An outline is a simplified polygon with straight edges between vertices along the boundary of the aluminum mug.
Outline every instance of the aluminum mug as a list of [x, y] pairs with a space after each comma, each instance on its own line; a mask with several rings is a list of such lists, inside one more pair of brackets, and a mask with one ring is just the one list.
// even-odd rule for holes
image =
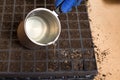
[[44, 8], [39, 8], [35, 9], [28, 13], [24, 21], [19, 24], [17, 32], [17, 35], [20, 42], [22, 44], [26, 47], [30, 49], [36, 49], [40, 47], [41, 46], [47, 46], [55, 43], [57, 40], [61, 32], [61, 26], [60, 21], [58, 17], [58, 16], [55, 11], [51, 11], [51, 10]]

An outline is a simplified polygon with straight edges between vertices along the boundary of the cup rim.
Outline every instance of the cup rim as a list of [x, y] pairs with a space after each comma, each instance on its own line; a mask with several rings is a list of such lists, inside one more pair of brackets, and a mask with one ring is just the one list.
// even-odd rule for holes
[[[55, 13], [55, 12], [50, 10], [46, 8], [37, 8], [35, 9], [34, 9], [28, 13], [26, 17], [25, 16], [24, 27], [25, 33], [30, 40], [31, 41], [35, 44], [42, 46], [47, 46], [55, 43], [58, 39], [60, 35], [61, 31], [61, 25], [60, 21], [58, 17]], [[50, 42], [45, 44], [41, 43], [38, 42], [31, 38], [30, 37], [27, 32], [26, 27], [26, 22], [29, 15], [35, 11], [40, 11], [41, 10], [47, 11], [54, 15], [58, 22], [59, 27], [58, 25], [59, 28], [59, 32], [55, 39], [54, 40]]]

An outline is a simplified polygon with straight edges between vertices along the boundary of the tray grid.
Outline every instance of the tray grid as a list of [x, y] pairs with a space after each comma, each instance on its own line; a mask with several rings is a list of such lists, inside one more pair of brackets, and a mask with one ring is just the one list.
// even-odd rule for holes
[[44, 73], [44, 75], [53, 76], [69, 76], [69, 75], [73, 76], [77, 76], [77, 75], [81, 76], [82, 74], [87, 75], [87, 74], [92, 75], [96, 75], [97, 71], [96, 61], [94, 53], [94, 45], [92, 39], [87, 9], [86, 4], [86, 0], [83, 0], [82, 4], [80, 6], [76, 7], [70, 12], [66, 14], [60, 13], [59, 18], [61, 22], [62, 31], [60, 37], [56, 43], [55, 45], [51, 45], [46, 47], [42, 47], [38, 49], [34, 50], [30, 50], [22, 46], [17, 38], [17, 28], [20, 22], [20, 21], [24, 20], [24, 19], [28, 12], [36, 8], [43, 7], [53, 10], [55, 9], [54, 4], [54, 0], [4, 0], [0, 0], [0, 51], [0, 75], [16, 76], [23, 75], [28, 76], [32, 75], [33, 76], [37, 75], [42, 76]]

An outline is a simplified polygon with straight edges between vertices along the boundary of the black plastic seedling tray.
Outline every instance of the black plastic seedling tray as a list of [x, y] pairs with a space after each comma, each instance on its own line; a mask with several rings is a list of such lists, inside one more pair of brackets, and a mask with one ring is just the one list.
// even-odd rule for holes
[[[31, 79], [28, 77], [38, 77], [38, 79], [73, 79], [78, 78], [82, 80], [84, 80], [82, 79], [88, 80], [88, 78], [97, 74], [97, 69], [92, 38], [91, 33], [89, 22], [87, 9], [86, 5], [86, 1], [84, 0], [81, 5], [75, 8], [70, 12], [66, 14], [61, 13], [59, 16], [61, 23], [62, 27], [62, 31], [60, 37], [56, 43], [55, 45], [51, 45], [46, 47], [42, 47], [38, 49], [34, 50], [30, 50], [24, 47], [20, 44], [18, 39], [17, 36], [17, 31], [16, 33], [19, 24], [25, 17], [27, 13], [35, 8], [39, 8], [42, 7], [47, 8], [51, 10], [55, 10], [54, 4], [54, 0], [0, 0], [0, 77], [24, 77], [28, 80]], [[18, 78], [14, 78], [15, 80]], [[3, 79], [5, 78], [0, 78]]]

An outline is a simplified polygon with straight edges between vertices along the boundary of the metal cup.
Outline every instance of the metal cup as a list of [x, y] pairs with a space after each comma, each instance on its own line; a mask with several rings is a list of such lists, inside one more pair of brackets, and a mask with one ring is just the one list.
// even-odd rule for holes
[[20, 23], [17, 31], [18, 38], [23, 45], [28, 48], [33, 49], [39, 48], [41, 46], [47, 46], [55, 43], [57, 40], [61, 32], [61, 26], [60, 21], [57, 14], [55, 12], [45, 8], [38, 8], [33, 10], [26, 16], [26, 17], [24, 21]]

